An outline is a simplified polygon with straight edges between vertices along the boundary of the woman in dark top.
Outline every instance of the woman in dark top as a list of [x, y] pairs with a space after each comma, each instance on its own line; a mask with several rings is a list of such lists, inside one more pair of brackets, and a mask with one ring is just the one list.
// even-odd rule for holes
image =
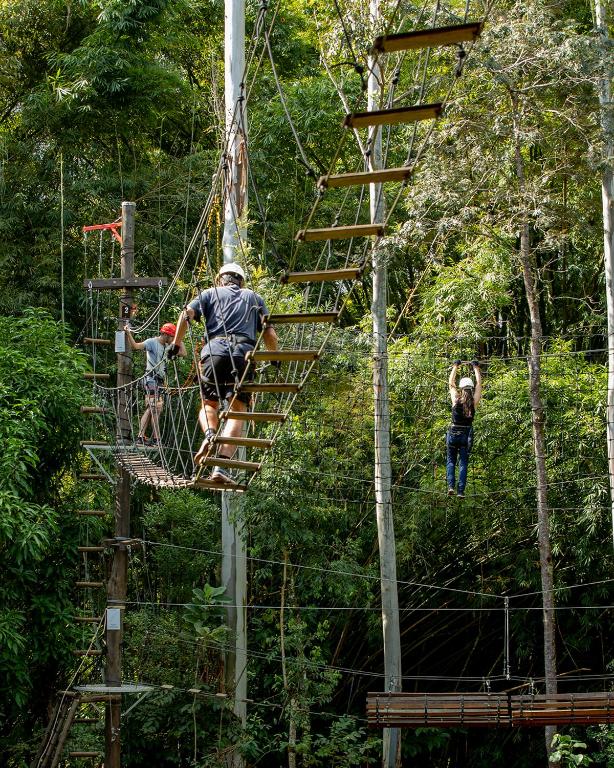
[[[451, 423], [447, 431], [446, 440], [447, 463], [446, 468], [448, 491], [448, 496], [452, 496], [456, 493], [459, 498], [464, 498], [466, 485], [469, 456], [473, 440], [473, 420], [476, 408], [480, 401], [482, 392], [481, 373], [478, 362], [473, 360], [470, 364], [475, 374], [475, 385], [471, 377], [461, 377], [457, 388], [456, 381], [458, 370], [462, 363], [458, 359], [453, 365], [449, 378], [449, 390], [452, 403]], [[459, 472], [458, 487], [456, 487], [456, 467], [459, 463]]]

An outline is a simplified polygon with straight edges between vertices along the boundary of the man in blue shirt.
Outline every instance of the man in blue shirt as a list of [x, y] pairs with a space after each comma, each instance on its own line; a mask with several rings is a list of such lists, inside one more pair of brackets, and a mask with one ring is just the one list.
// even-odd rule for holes
[[[217, 276], [215, 286], [200, 293], [186, 308], [179, 318], [173, 345], [169, 350], [169, 358], [177, 355], [190, 321], [205, 321], [205, 343], [201, 353], [200, 374], [204, 404], [199, 415], [199, 421], [204, 434], [204, 441], [195, 456], [195, 463], [199, 464], [205, 457], [218, 427], [218, 412], [221, 400], [233, 401], [232, 410], [246, 411], [251, 401], [251, 394], [241, 392], [234, 396], [235, 387], [245, 374], [245, 381], [253, 380], [253, 366], [245, 373], [249, 364], [245, 356], [254, 349], [257, 337], [263, 328], [264, 318], [268, 311], [263, 298], [252, 290], [244, 288], [245, 274], [241, 266], [235, 262], [222, 265]], [[243, 421], [236, 419], [228, 419], [219, 442], [222, 446], [220, 458], [232, 458], [236, 449], [229, 444], [224, 445], [223, 437], [238, 437], [242, 434]], [[267, 350], [276, 350], [278, 344], [276, 332], [272, 326], [267, 325], [263, 333], [263, 339]], [[215, 467], [211, 475], [212, 480], [232, 484], [233, 480], [228, 472], [222, 467]]]

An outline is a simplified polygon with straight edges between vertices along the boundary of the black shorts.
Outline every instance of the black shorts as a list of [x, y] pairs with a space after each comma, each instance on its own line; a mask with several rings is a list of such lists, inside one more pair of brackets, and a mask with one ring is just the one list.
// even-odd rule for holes
[[[245, 352], [233, 356], [229, 354], [219, 355], [206, 355], [201, 361], [200, 369], [202, 394], [205, 399], [218, 402], [223, 399], [229, 400], [233, 397], [236, 384], [242, 379], [244, 371], [249, 367], [243, 382], [253, 381], [254, 375], [254, 367], [249, 365], [245, 358]], [[251, 401], [251, 393], [238, 393], [237, 400], [249, 405]]]

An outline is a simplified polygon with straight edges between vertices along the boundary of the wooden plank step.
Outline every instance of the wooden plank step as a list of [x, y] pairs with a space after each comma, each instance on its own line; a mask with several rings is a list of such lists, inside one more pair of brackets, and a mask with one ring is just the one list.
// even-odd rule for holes
[[387, 53], [399, 51], [420, 49], [429, 47], [442, 46], [474, 41], [480, 36], [483, 25], [480, 21], [457, 25], [453, 25], [394, 34], [384, 35], [376, 37], [372, 49], [372, 54], [381, 53]]
[[78, 616], [73, 616], [73, 620], [80, 623], [88, 623], [97, 624], [101, 622], [101, 617]]
[[308, 282], [323, 282], [343, 280], [351, 280], [359, 278], [362, 272], [362, 268], [358, 267], [346, 268], [305, 272], [287, 272], [281, 277], [281, 282], [285, 284], [291, 283]]
[[318, 360], [319, 356], [319, 350], [286, 350], [266, 351], [262, 351], [253, 351], [248, 353], [249, 359], [255, 362], [269, 362], [274, 361], [285, 362], [308, 361]]
[[377, 125], [389, 125], [403, 123], [409, 123], [439, 118], [443, 108], [442, 103], [430, 104], [370, 111], [347, 114], [342, 125], [347, 128], [359, 128]]
[[83, 342], [85, 344], [89, 344], [107, 346], [111, 346], [113, 343], [113, 341], [108, 339], [100, 338], [84, 337]]
[[111, 445], [107, 441], [87, 440], [83, 440], [79, 442], [81, 447], [91, 446], [95, 447], [96, 446], [102, 446], [107, 447]]
[[404, 181], [410, 178], [413, 169], [407, 167], [383, 169], [373, 171], [349, 173], [321, 176], [318, 182], [318, 186], [323, 189], [330, 188], [338, 188], [357, 185], [364, 185], [374, 183], [380, 183]]
[[121, 694], [102, 693], [100, 694], [94, 694], [80, 697], [79, 702], [81, 704], [94, 704], [100, 701], [117, 701], [121, 698]]
[[272, 439], [241, 437], [219, 437], [214, 440], [215, 445], [226, 444], [249, 448], [262, 449], [266, 450], [271, 448], [274, 442]]
[[106, 380], [110, 379], [110, 374], [106, 373], [101, 373], [87, 372], [83, 374], [83, 378], [87, 380], [95, 380], [99, 379]]
[[303, 385], [299, 383], [248, 383], [240, 385], [240, 391], [244, 392], [268, 394], [269, 393], [295, 393], [299, 392]]
[[103, 407], [93, 406], [80, 406], [80, 412], [86, 414], [101, 414], [108, 413], [109, 409]]
[[247, 486], [245, 485], [222, 483], [204, 478], [200, 478], [193, 483], [193, 487], [197, 489], [201, 489], [219, 491], [230, 491], [240, 493], [247, 491]]
[[284, 422], [287, 416], [283, 413], [263, 412], [233, 411], [222, 411], [219, 415], [219, 419], [231, 419], [243, 421], [264, 422]]
[[78, 552], [83, 553], [99, 553], [104, 552], [105, 547], [99, 546], [78, 546]]
[[[271, 314], [265, 318], [265, 323], [278, 324], [289, 324], [326, 323], [332, 323], [336, 322], [339, 316], [340, 312], [325, 312], [323, 313], [299, 313], [277, 314]], [[304, 273], [294, 273], [297, 274], [306, 274]]]
[[236, 469], [255, 472], [260, 470], [261, 466], [261, 462], [255, 462], [231, 459], [221, 457], [207, 457], [202, 462], [202, 466], [218, 466], [230, 469]]
[[[312, 241], [342, 239], [357, 237], [382, 236], [385, 231], [383, 224], [364, 224], [360, 225], [353, 225], [341, 226], [303, 230], [298, 230], [294, 240], [307, 242]], [[340, 278], [329, 278], [332, 279], [342, 279]]]
[[77, 510], [77, 516], [96, 517], [105, 517], [111, 513], [104, 510]]
[[98, 649], [78, 649], [72, 651], [73, 655], [83, 657], [95, 657], [103, 655], [102, 651]]
[[78, 475], [78, 479], [83, 480], [107, 480], [107, 478], [104, 474], [98, 473], [82, 473]]
[[100, 581], [77, 581], [74, 585], [78, 588], [100, 588], [104, 587], [104, 582]]

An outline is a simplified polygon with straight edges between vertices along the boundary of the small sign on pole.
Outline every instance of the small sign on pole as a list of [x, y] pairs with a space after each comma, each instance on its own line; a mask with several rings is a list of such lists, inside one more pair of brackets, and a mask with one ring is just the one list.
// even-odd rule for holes
[[121, 630], [121, 610], [118, 608], [106, 608], [106, 626], [107, 630]]
[[115, 353], [122, 353], [126, 351], [126, 347], [125, 332], [123, 331], [115, 331]]

